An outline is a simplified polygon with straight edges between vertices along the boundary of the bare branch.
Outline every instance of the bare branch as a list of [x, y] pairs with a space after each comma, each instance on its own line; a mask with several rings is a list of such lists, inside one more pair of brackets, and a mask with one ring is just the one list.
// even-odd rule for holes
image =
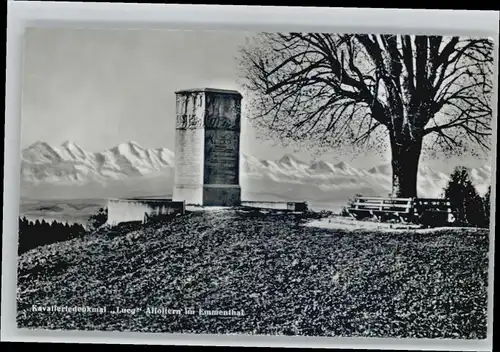
[[491, 133], [491, 97], [493, 82], [493, 42], [485, 38], [395, 35], [361, 35], [317, 33], [264, 33], [255, 37], [241, 50], [240, 61], [245, 80], [245, 88], [254, 93], [252, 119], [265, 128], [277, 138], [296, 141], [308, 139], [317, 141], [318, 145], [327, 142], [331, 147], [350, 143], [365, 147], [377, 147], [377, 143], [372, 144], [370, 136], [382, 130], [401, 145], [424, 138], [445, 150], [458, 150], [464, 147], [465, 140], [481, 149], [488, 147], [488, 140]]

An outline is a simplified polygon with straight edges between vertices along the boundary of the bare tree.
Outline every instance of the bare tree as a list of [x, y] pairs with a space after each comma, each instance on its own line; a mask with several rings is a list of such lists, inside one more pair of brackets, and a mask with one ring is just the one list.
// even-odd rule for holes
[[358, 149], [390, 147], [393, 173], [392, 195], [399, 197], [417, 197], [417, 174], [419, 161], [423, 150], [456, 153], [489, 151], [492, 110], [490, 104], [493, 74], [493, 42], [486, 38], [395, 35], [354, 35], [311, 33], [262, 33], [250, 39], [241, 50], [239, 58], [245, 86], [249, 91], [251, 116], [256, 126], [263, 127], [270, 137], [285, 143], [289, 142], [314, 141], [318, 149], [353, 145]]

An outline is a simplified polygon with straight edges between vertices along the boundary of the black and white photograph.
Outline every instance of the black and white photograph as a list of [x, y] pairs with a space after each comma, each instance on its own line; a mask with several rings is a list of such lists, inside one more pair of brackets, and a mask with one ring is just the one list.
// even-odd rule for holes
[[62, 27], [27, 27], [23, 41], [21, 124], [20, 200], [18, 223], [17, 328], [43, 330], [282, 336], [398, 338], [484, 340], [488, 334], [488, 296], [494, 172], [496, 68], [494, 37], [392, 33], [282, 32], [76, 28]]

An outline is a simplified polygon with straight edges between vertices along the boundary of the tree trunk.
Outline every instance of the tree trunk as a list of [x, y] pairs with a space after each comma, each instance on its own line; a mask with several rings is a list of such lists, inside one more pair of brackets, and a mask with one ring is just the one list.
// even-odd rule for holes
[[392, 197], [404, 198], [417, 197], [417, 180], [418, 168], [422, 147], [422, 137], [412, 138], [405, 138], [401, 136], [397, 138], [391, 136], [390, 140], [391, 144], [392, 160]]

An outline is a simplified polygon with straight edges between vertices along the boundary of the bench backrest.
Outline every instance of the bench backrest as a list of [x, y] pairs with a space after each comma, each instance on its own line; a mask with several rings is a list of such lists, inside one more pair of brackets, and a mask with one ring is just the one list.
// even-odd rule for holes
[[421, 207], [428, 209], [428, 208], [439, 209], [446, 209], [451, 208], [451, 203], [449, 200], [445, 199], [422, 198], [421, 198], [416, 198], [415, 201], [415, 205]]
[[394, 198], [372, 197], [356, 197], [351, 205], [352, 208], [359, 209], [377, 209], [382, 211], [385, 210], [393, 210], [409, 212], [413, 206], [413, 198]]
[[452, 212], [451, 202], [447, 199], [431, 198], [401, 198], [379, 197], [363, 197], [355, 197], [353, 202], [351, 203], [351, 207], [357, 209], [381, 209], [379, 210], [398, 209], [405, 210], [409, 212], [413, 209], [414, 212], [431, 211], [447, 211]]

